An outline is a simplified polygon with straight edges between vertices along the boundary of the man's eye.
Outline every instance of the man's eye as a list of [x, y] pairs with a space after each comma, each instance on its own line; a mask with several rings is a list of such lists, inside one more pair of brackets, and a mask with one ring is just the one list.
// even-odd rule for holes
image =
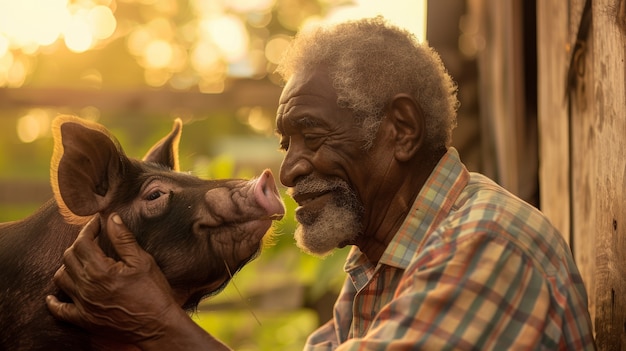
[[322, 144], [323, 140], [323, 139], [322, 135], [316, 134], [308, 134], [304, 135], [304, 141], [308, 148], [312, 149], [316, 149], [317, 148]]

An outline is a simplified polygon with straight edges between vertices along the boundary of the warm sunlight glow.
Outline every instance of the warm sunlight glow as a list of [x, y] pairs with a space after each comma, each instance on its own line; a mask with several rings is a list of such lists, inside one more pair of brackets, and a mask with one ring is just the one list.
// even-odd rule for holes
[[171, 77], [171, 73], [167, 71], [163, 70], [155, 70], [147, 69], [144, 73], [144, 77], [145, 81], [149, 86], [156, 87], [160, 87], [166, 84]]
[[3, 57], [8, 52], [9, 48], [9, 41], [4, 35], [0, 34], [0, 57]]
[[8, 40], [12, 47], [16, 47], [26, 51], [34, 53], [39, 46], [45, 46], [53, 44], [59, 37], [64, 36], [66, 45], [69, 49], [76, 52], [81, 52], [90, 48], [95, 41], [105, 39], [112, 35], [116, 27], [116, 21], [112, 11], [109, 7], [98, 5], [91, 1], [82, 1], [72, 5], [66, 0], [22, 0], [18, 1], [12, 0], [0, 0], [0, 35]]
[[29, 115], [19, 118], [17, 125], [17, 134], [20, 140], [25, 143], [30, 143], [37, 139], [39, 132], [39, 125], [36, 119]]
[[[143, 70], [144, 78], [143, 82], [152, 87], [168, 86], [181, 90], [197, 87], [201, 91], [223, 91], [226, 77], [262, 79], [274, 70], [291, 38], [285, 31], [274, 31], [276, 26], [295, 31], [316, 22], [333, 22], [382, 14], [391, 21], [415, 33], [418, 39], [424, 40], [426, 32], [426, 0], [377, 0], [323, 1], [233, 0], [190, 0], [186, 2], [175, 0], [0, 0], [0, 87], [21, 87], [40, 69], [38, 56], [66, 55], [68, 50], [74, 54], [103, 49], [111, 43], [125, 42], [123, 54], [116, 45], [101, 51], [107, 55], [113, 52], [120, 58], [129, 53], [136, 62], [120, 62], [124, 64], [136, 64]], [[102, 87], [103, 82], [116, 81], [102, 77], [93, 80], [81, 73], [83, 81], [94, 87]], [[45, 69], [56, 69], [56, 62]]]
[[26, 76], [28, 70], [24, 60], [15, 60], [7, 72], [6, 77], [6, 84], [10, 87], [18, 87], [22, 85], [25, 80]]
[[230, 0], [224, 3], [231, 8], [238, 12], [244, 12], [263, 11], [271, 8], [277, 0]]
[[127, 38], [127, 45], [129, 52], [133, 55], [138, 56], [142, 56], [145, 50], [145, 48], [151, 40], [151, 34], [148, 29], [143, 27], [139, 27], [134, 30]]
[[99, 40], [103, 40], [108, 38], [114, 33], [117, 23], [115, 18], [111, 9], [105, 6], [99, 5], [88, 9], [84, 8], [79, 9], [72, 15], [68, 25], [65, 29], [63, 33], [66, 45], [71, 51], [78, 52], [83, 52], [91, 48]]
[[91, 47], [93, 40], [90, 30], [90, 26], [85, 17], [86, 17], [84, 13], [80, 13], [79, 15], [73, 16], [63, 34], [66, 46], [72, 51], [78, 53], [86, 51]]
[[32, 109], [24, 116], [18, 119], [16, 128], [18, 137], [23, 143], [30, 143], [45, 135], [49, 132], [50, 118], [47, 112], [41, 109]]
[[69, 15], [67, 7], [67, 0], [48, 0], [44, 1], [36, 0], [0, 0], [0, 35], [4, 35], [12, 45], [21, 48], [46, 45], [53, 43], [60, 35]]
[[[70, 51], [80, 53], [90, 49], [100, 41], [110, 38], [118, 25], [111, 8], [103, 5], [112, 2], [97, 0], [84, 0], [71, 3], [67, 0], [0, 0], [0, 86], [20, 87], [34, 68], [27, 57], [33, 57], [49, 48], [61, 38]], [[11, 56], [9, 60], [5, 58]]]
[[94, 7], [90, 10], [87, 16], [90, 27], [91, 32], [94, 38], [99, 39], [105, 39], [111, 36], [114, 32], [117, 24], [115, 18], [111, 9], [105, 6], [99, 6]]
[[381, 15], [397, 25], [405, 28], [416, 36], [419, 41], [424, 41], [426, 37], [427, 0], [387, 0], [383, 1], [377, 0], [356, 0], [347, 5], [338, 7], [329, 13], [327, 17], [323, 19], [323, 22], [330, 23], [334, 23], [347, 20]]
[[197, 71], [203, 74], [207, 74], [219, 64], [220, 58], [215, 48], [207, 43], [201, 43], [194, 48], [193, 48], [190, 56], [191, 64]]
[[205, 19], [201, 24], [200, 30], [204, 32], [203, 35], [208, 36], [224, 55], [228, 59], [234, 61], [241, 58], [245, 54], [248, 49], [248, 34], [242, 22], [235, 16], [226, 15], [216, 18]]
[[272, 63], [277, 64], [280, 60], [282, 56], [283, 51], [285, 50], [289, 43], [289, 37], [285, 35], [278, 35], [271, 38], [267, 43], [265, 49], [265, 56], [268, 61]]
[[144, 54], [145, 62], [147, 68], [162, 68], [167, 67], [172, 59], [173, 51], [170, 43], [162, 40], [153, 40], [146, 46]]
[[247, 120], [249, 125], [255, 130], [261, 132], [267, 132], [272, 130], [272, 121], [269, 117], [264, 116], [262, 108], [258, 107], [255, 107], [250, 109]]

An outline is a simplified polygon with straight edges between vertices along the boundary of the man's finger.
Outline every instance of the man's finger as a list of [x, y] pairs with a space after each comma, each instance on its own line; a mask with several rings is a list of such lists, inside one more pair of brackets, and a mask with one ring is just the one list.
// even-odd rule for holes
[[70, 248], [76, 254], [78, 259], [81, 260], [85, 257], [89, 258], [93, 252], [97, 252], [104, 256], [104, 254], [97, 243], [96, 239], [100, 230], [100, 220], [99, 215], [96, 215], [82, 228], [78, 235], [76, 239]]
[[123, 223], [121, 218], [118, 214], [114, 213], [108, 218], [107, 227], [107, 234], [114, 248], [121, 260], [129, 266], [134, 267], [142, 255], [147, 255], [137, 242], [134, 235]]
[[53, 277], [53, 280], [56, 285], [63, 290], [66, 294], [72, 298], [75, 296], [76, 290], [74, 280], [77, 279], [73, 277], [70, 270], [67, 270], [65, 264], [56, 271]]
[[100, 229], [100, 222], [99, 220], [100, 218], [98, 214], [89, 220], [89, 221], [83, 228], [79, 233], [78, 238], [86, 239], [90, 239], [91, 241], [95, 241]]
[[102, 271], [105, 271], [110, 263], [106, 258], [106, 256], [98, 244], [96, 238], [100, 230], [100, 217], [97, 215], [82, 228], [73, 244], [66, 251], [63, 258], [63, 262], [66, 266], [68, 272], [74, 279], [78, 278], [72, 272], [80, 272], [84, 267], [88, 267]]
[[46, 303], [51, 314], [57, 319], [69, 322], [76, 325], [81, 326], [82, 319], [79, 318], [79, 314], [78, 310], [74, 304], [70, 303], [64, 303], [60, 301], [53, 295], [48, 295], [46, 298]]

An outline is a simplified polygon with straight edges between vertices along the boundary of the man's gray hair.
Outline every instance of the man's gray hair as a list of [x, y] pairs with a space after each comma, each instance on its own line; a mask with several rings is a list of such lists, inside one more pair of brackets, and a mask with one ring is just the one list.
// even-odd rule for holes
[[381, 16], [373, 18], [351, 21], [298, 33], [287, 50], [277, 70], [286, 82], [296, 71], [318, 68], [321, 64], [327, 67], [338, 96], [337, 102], [340, 107], [351, 109], [360, 121], [366, 132], [365, 148], [370, 148], [384, 113], [385, 106], [397, 93], [408, 93], [415, 99], [425, 116], [426, 130], [426, 142], [432, 150], [450, 146], [452, 130], [456, 127], [456, 113], [459, 103], [456, 96], [457, 87], [447, 72], [438, 54], [426, 44], [419, 43], [413, 34], [386, 22]]

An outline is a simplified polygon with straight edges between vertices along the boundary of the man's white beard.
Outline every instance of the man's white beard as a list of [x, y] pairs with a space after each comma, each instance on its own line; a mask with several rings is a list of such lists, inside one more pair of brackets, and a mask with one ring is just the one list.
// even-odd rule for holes
[[291, 193], [301, 193], [330, 190], [332, 198], [326, 206], [318, 213], [301, 213], [298, 217], [299, 224], [294, 235], [297, 246], [307, 253], [319, 256], [325, 256], [332, 252], [335, 248], [342, 247], [348, 244], [354, 243], [357, 237], [361, 232], [363, 207], [356, 194], [345, 181], [338, 179], [322, 179], [309, 176], [297, 183]]

